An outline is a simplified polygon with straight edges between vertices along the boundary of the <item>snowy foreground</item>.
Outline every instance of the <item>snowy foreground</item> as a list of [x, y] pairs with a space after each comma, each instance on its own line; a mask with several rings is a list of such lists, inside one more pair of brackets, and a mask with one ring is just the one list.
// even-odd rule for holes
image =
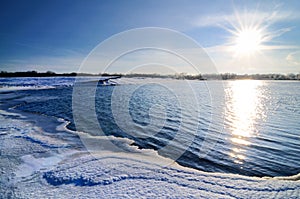
[[[175, 163], [167, 163], [168, 161], [158, 156], [154, 152], [147, 155], [148, 159], [139, 158], [134, 156], [115, 153], [104, 153], [99, 156], [92, 155], [86, 151], [77, 135], [73, 133], [64, 131], [62, 127], [57, 128], [57, 132], [53, 133], [47, 132], [39, 128], [32, 123], [25, 120], [19, 115], [0, 111], [0, 170], [1, 174], [0, 185], [0, 198], [300, 198], [300, 181], [297, 181], [297, 176], [288, 180], [254, 178], [236, 175], [203, 172], [179, 166]], [[157, 163], [164, 162], [163, 166]]]

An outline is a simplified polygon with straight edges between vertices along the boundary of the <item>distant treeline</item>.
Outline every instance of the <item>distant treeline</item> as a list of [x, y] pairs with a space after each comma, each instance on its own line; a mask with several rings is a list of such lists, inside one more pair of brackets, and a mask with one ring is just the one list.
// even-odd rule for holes
[[108, 73], [101, 74], [97, 74], [81, 73], [77, 73], [73, 72], [69, 73], [56, 73], [51, 71], [43, 72], [32, 71], [20, 72], [13, 72], [1, 71], [0, 73], [0, 77], [49, 77], [66, 76], [121, 76], [118, 74], [106, 74]]
[[11, 72], [1, 71], [0, 73], [0, 77], [45, 77], [62, 76], [75, 76], [78, 74], [74, 73], [68, 73], [58, 74], [54, 72], [50, 71], [44, 72], [31, 71], [21, 72]]
[[0, 77], [47, 77], [66, 76], [108, 76], [129, 77], [127, 78], [134, 77], [142, 77], [147, 78], [145, 77], [156, 78], [165, 78], [184, 79], [194, 79], [203, 80], [202, 75], [190, 75], [183, 73], [172, 75], [151, 74], [135, 74], [137, 73], [126, 74], [112, 73], [114, 74], [102, 73], [97, 74], [81, 73], [74, 73], [76, 72], [68, 73], [58, 73], [60, 74], [51, 71], [43, 72], [32, 71], [20, 72], [13, 72], [1, 71], [0, 73]]
[[167, 75], [157, 74], [156, 73], [152, 74], [143, 74], [135, 73], [132, 73], [128, 74], [121, 75], [124, 77], [129, 77], [127, 78], [134, 77], [151, 78], [165, 78], [180, 79], [197, 80], [205, 80], [205, 78], [203, 78], [201, 74], [195, 75], [191, 75], [184, 73], [180, 73], [171, 75]]
[[103, 76], [126, 77], [131, 78], [135, 77], [144, 78], [169, 78], [176, 79], [199, 80], [237, 80], [242, 79], [265, 80], [300, 80], [300, 74], [293, 74], [291, 73], [286, 75], [284, 74], [245, 74], [241, 75], [232, 73], [214, 74], [204, 74], [192, 75], [185, 73], [178, 73], [170, 75], [156, 74], [157, 73], [151, 74], [147, 74], [135, 73], [125, 74], [115, 73], [111, 74], [107, 73], [92, 74], [86, 73], [74, 73], [76, 72], [68, 73], [56, 73], [51, 71], [43, 72], [32, 71], [20, 72], [12, 72], [0, 71], [0, 77], [46, 77], [69, 76]]
[[262, 80], [300, 80], [300, 74], [292, 74], [294, 73], [286, 74], [246, 74], [240, 75], [232, 73], [226, 73], [218, 75], [211, 74], [205, 75], [205, 78], [208, 79], [215, 79], [221, 77], [222, 80], [239, 80], [243, 79]]

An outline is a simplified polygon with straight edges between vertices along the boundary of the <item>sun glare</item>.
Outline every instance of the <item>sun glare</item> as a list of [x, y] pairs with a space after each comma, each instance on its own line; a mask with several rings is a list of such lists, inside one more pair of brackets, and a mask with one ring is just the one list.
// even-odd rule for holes
[[233, 144], [232, 151], [228, 154], [235, 159], [237, 164], [242, 164], [245, 157], [241, 154], [246, 154], [242, 151], [244, 150], [243, 146], [247, 146], [251, 145], [251, 137], [255, 137], [259, 133], [255, 123], [262, 120], [264, 116], [262, 105], [262, 92], [261, 87], [264, 83], [262, 81], [244, 80], [239, 81], [234, 81], [229, 83], [230, 87], [225, 91], [228, 97], [227, 112], [232, 112], [232, 116], [227, 117], [227, 121], [231, 121], [231, 137], [230, 139]]
[[236, 54], [241, 55], [250, 55], [254, 53], [259, 51], [261, 46], [262, 40], [262, 35], [261, 35], [259, 30], [253, 29], [244, 29], [246, 30], [241, 30], [241, 31], [237, 33], [235, 41], [234, 50]]
[[287, 47], [283, 45], [271, 45], [271, 41], [275, 38], [281, 35], [290, 30], [289, 28], [285, 28], [281, 29], [273, 30], [270, 29], [270, 25], [276, 23], [276, 16], [279, 14], [276, 10], [270, 13], [270, 14], [256, 10], [249, 11], [245, 10], [235, 10], [234, 15], [226, 18], [226, 22], [220, 26], [230, 33], [228, 40], [226, 44], [228, 52], [232, 53], [234, 57], [250, 57], [257, 55], [257, 53], [263, 54], [265, 50], [283, 49]]

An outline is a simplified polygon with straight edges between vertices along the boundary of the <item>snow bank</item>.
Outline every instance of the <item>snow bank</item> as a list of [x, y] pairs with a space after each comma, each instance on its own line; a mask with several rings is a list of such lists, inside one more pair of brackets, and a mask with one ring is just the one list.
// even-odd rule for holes
[[207, 173], [181, 167], [177, 165], [162, 168], [154, 163], [152, 164], [146, 163], [133, 159], [116, 157], [96, 158], [88, 154], [80, 154], [62, 163], [47, 171], [39, 173], [40, 178], [40, 182], [32, 181], [30, 186], [26, 186], [29, 182], [21, 183], [22, 191], [19, 195], [23, 197], [38, 192], [38, 198], [48, 197], [49, 198], [71, 198], [78, 195], [84, 198], [88, 197], [92, 198], [107, 197], [111, 198], [128, 197], [132, 198], [155, 197], [169, 197], [174, 198], [178, 197], [191, 198], [284, 198], [299, 198], [300, 182], [296, 181], [266, 180], [258, 178], [253, 178], [235, 175], [227, 175], [216, 173]]

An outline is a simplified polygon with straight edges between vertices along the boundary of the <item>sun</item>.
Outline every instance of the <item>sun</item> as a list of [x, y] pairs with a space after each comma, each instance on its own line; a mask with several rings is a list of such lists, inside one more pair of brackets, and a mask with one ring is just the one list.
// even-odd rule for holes
[[225, 44], [225, 48], [227, 52], [231, 53], [234, 58], [238, 58], [252, 60], [247, 58], [258, 58], [266, 52], [272, 50], [285, 49], [290, 46], [278, 45], [273, 45], [277, 42], [273, 39], [280, 36], [286, 32], [290, 31], [290, 28], [274, 29], [270, 29], [271, 25], [275, 24], [279, 11], [276, 10], [270, 13], [266, 13], [258, 10], [237, 10], [235, 9], [233, 14], [225, 18], [225, 22], [219, 26], [229, 33], [227, 37], [227, 41]]
[[260, 31], [256, 29], [252, 28], [248, 28], [240, 31], [235, 34], [233, 49], [236, 55], [251, 55], [261, 50], [261, 46], [263, 41], [263, 37]]

